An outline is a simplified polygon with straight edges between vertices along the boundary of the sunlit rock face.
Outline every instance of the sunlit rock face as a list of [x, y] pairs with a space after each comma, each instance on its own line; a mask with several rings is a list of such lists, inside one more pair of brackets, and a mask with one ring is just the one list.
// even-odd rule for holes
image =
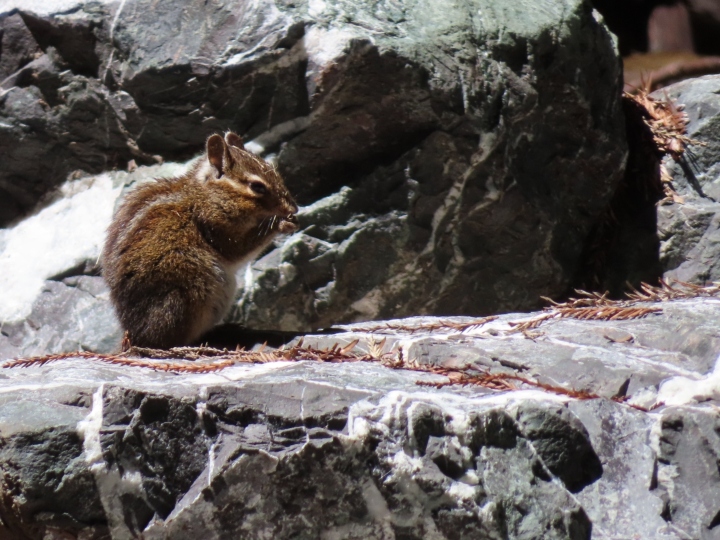
[[720, 254], [718, 250], [718, 229], [720, 225], [720, 140], [717, 133], [720, 122], [720, 76], [710, 75], [677, 83], [655, 93], [656, 98], [669, 98], [682, 107], [688, 118], [687, 135], [692, 141], [681, 161], [677, 163], [667, 157], [663, 163], [682, 199], [682, 203], [669, 204], [658, 208], [658, 235], [660, 239], [660, 259], [666, 277], [701, 284], [720, 280]]
[[[673, 540], [710, 537], [720, 509], [718, 410], [720, 378], [716, 352], [720, 349], [720, 299], [704, 298], [652, 304], [659, 310], [639, 320], [548, 320], [525, 336], [512, 324], [536, 318], [539, 314], [509, 314], [479, 326], [467, 327], [468, 320], [422, 317], [388, 321], [371, 328], [350, 324], [333, 335], [305, 335], [304, 346], [326, 351], [335, 347], [403, 359], [412, 369], [394, 369], [377, 362], [328, 363], [319, 361], [240, 364], [212, 373], [167, 372], [76, 357], [26, 368], [2, 369], [0, 381], [0, 535], [5, 538], [233, 538], [448, 539], [511, 538], [588, 539], [635, 538]], [[447, 377], [429, 373], [433, 369], [470, 370], [538, 382], [546, 389], [506, 378], [517, 388], [500, 391], [481, 386], [432, 386], [449, 382]], [[598, 397], [578, 400], [576, 390]], [[203, 360], [183, 362], [191, 370]]]

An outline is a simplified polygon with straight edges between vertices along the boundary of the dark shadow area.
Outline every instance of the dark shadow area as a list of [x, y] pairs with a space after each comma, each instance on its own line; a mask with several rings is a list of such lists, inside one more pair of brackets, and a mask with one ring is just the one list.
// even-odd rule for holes
[[[720, 42], [717, 31], [718, 25], [717, 16], [719, 12], [712, 1], [695, 3], [681, 0], [592, 0], [592, 6], [600, 12], [609, 28], [618, 38], [618, 48], [623, 57], [635, 52], [647, 52], [653, 48], [653, 39], [649, 39], [648, 32], [650, 21], [656, 9], [666, 7], [681, 6], [687, 9], [689, 18], [690, 34], [688, 38], [694, 51], [699, 54], [708, 55], [720, 55]], [[665, 34], [664, 38], [674, 30], [671, 26], [666, 26], [660, 30]], [[671, 25], [675, 21], [665, 21]]]
[[47, 278], [48, 281], [54, 281], [61, 282], [67, 278], [81, 276], [101, 276], [101, 268], [95, 261], [89, 260], [83, 260], [75, 266]]
[[61, 17], [51, 20], [46, 20], [40, 17], [34, 16], [29, 12], [20, 12], [23, 21], [37, 43], [43, 51], [47, 51], [49, 47], [54, 47], [66, 63], [73, 73], [90, 77], [97, 77], [101, 61], [96, 52], [96, 44], [97, 40], [95, 33], [101, 25], [101, 21], [96, 21], [67, 17]]
[[[249, 350], [256, 346], [265, 344], [270, 347], [276, 348], [306, 334], [306, 332], [294, 332], [274, 330], [264, 330], [250, 329], [235, 323], [226, 323], [215, 327], [202, 336], [195, 345], [206, 345], [215, 348], [233, 350], [237, 348], [244, 348]], [[330, 328], [312, 331], [312, 335], [329, 335], [344, 332], [339, 329]]]
[[650, 128], [643, 122], [644, 109], [634, 101], [624, 98], [623, 105], [625, 115], [629, 154], [625, 173], [609, 205], [592, 230], [580, 259], [582, 263], [572, 288], [604, 292], [608, 291], [613, 298], [620, 297], [629, 290], [628, 284], [637, 287], [642, 283], [657, 284], [662, 274], [659, 258], [659, 239], [657, 233], [657, 204], [663, 197], [663, 190], [660, 178], [660, 155], [654, 142]]
[[648, 41], [646, 31], [647, 23], [656, 2], [642, 0], [592, 0], [593, 7], [600, 12], [611, 31], [618, 36], [618, 46], [623, 57], [633, 51], [646, 51], [648, 47]]

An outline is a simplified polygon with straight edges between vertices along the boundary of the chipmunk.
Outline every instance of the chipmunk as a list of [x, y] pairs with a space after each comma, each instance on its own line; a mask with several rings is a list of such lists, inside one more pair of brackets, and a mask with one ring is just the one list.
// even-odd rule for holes
[[235, 273], [241, 266], [250, 262], [279, 234], [288, 234], [297, 230], [295, 214], [299, 209], [273, 166], [244, 149], [243, 140], [237, 135], [229, 131], [224, 138], [217, 134], [208, 137], [205, 155], [198, 159], [183, 176], [161, 179], [140, 186], [129, 194], [117, 211], [110, 226], [101, 258], [104, 277], [109, 287], [114, 308], [132, 346], [166, 348], [191, 344], [227, 314], [236, 293]]

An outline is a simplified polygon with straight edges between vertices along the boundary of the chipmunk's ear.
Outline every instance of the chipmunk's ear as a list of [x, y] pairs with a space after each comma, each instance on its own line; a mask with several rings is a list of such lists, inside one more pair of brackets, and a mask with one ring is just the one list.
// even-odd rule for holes
[[244, 149], [244, 144], [243, 139], [236, 134], [232, 132], [227, 132], [225, 135], [225, 141], [228, 146], [233, 146], [240, 149]]
[[223, 159], [226, 152], [226, 146], [222, 136], [215, 134], [207, 139], [207, 154], [210, 164], [214, 167], [217, 172], [217, 179], [222, 176], [224, 168]]

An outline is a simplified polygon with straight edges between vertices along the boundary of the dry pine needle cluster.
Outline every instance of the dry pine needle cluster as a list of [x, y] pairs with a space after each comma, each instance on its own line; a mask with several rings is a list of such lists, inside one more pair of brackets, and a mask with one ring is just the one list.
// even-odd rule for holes
[[[635, 94], [625, 93], [624, 98], [634, 104], [641, 112], [642, 119], [652, 135], [652, 143], [657, 154], [662, 157], [668, 155], [676, 162], [683, 160], [689, 145], [705, 145], [701, 142], [687, 137], [687, 127], [689, 120], [681, 105], [677, 105], [667, 96], [663, 99], [656, 99], [649, 95], [648, 87], [638, 89]], [[684, 203], [684, 198], [677, 193], [672, 183], [672, 179], [665, 167], [661, 162], [659, 173], [659, 179], [662, 185], [664, 197], [659, 204]]]

